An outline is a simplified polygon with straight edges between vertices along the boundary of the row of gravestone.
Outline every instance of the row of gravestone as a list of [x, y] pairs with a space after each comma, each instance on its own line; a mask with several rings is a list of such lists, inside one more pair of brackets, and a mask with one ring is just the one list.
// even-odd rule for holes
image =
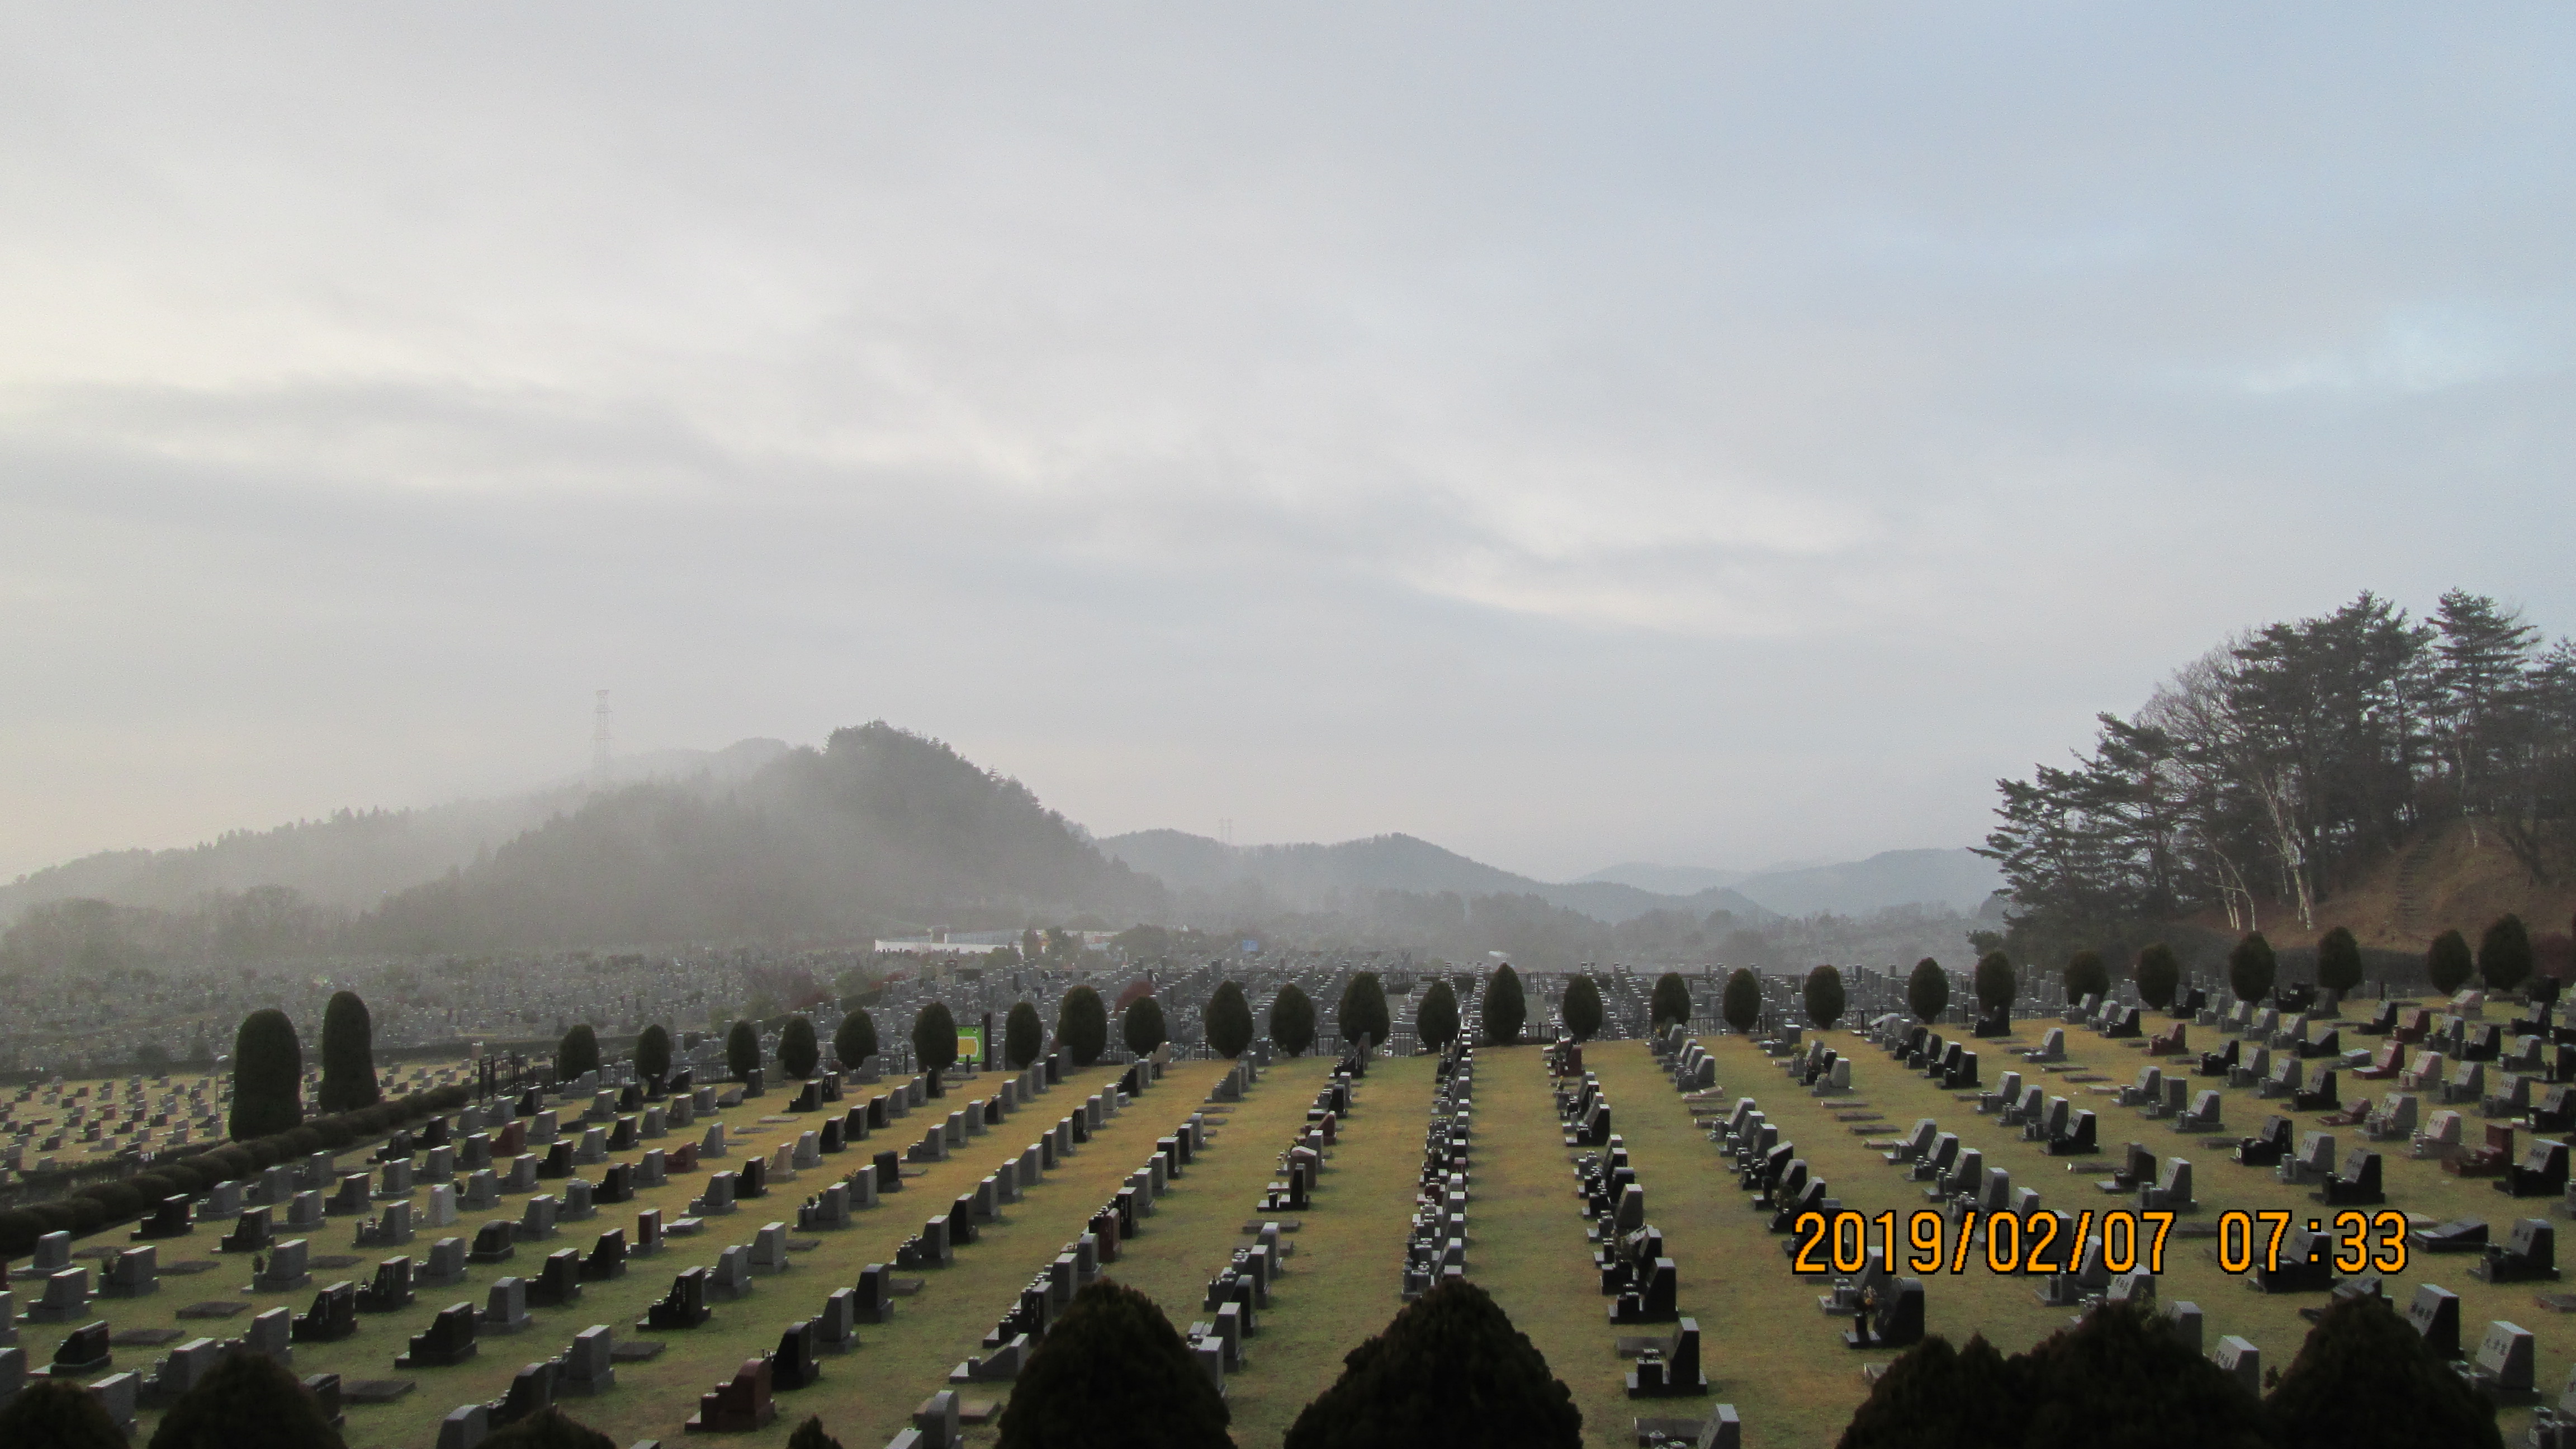
[[[745, 1361], [731, 1378], [706, 1391], [684, 1428], [691, 1432], [737, 1432], [758, 1429], [776, 1418], [772, 1394], [804, 1387], [820, 1378], [822, 1355], [848, 1352], [857, 1345], [857, 1325], [891, 1318], [897, 1280], [890, 1265], [870, 1264], [856, 1286], [829, 1293], [820, 1315], [788, 1323], [775, 1350]], [[713, 1267], [697, 1266], [676, 1275], [671, 1290], [634, 1325], [639, 1332], [686, 1331], [711, 1321], [715, 1304], [749, 1295], [754, 1274], [785, 1274], [794, 1244], [783, 1222], [766, 1224], [751, 1243], [726, 1248]], [[916, 1263], [931, 1253], [944, 1263], [958, 1242], [971, 1242], [977, 1220], [990, 1221], [1055, 1162], [1055, 1133], [1009, 1160], [906, 1244]], [[522, 1368], [505, 1400], [459, 1406], [442, 1425], [439, 1449], [471, 1449], [483, 1436], [549, 1404], [570, 1369], [561, 1361]], [[890, 1151], [799, 1205], [799, 1230], [846, 1229], [854, 1209], [877, 1206], [883, 1194], [902, 1190], [901, 1155]], [[429, 1334], [415, 1339], [412, 1356], [458, 1363], [471, 1356], [474, 1331], [492, 1320], [462, 1303], [443, 1312]], [[711, 1173], [709, 1190], [691, 1206], [708, 1214], [734, 1211], [746, 1188], [754, 1198], [766, 1192], [770, 1165], [755, 1158], [738, 1173]], [[906, 1085], [847, 1114], [860, 1137], [941, 1093], [935, 1076]], [[973, 1109], [992, 1122], [1050, 1085], [1050, 1062], [1005, 1081], [1003, 1091]], [[790, 1175], [850, 1141], [827, 1122], [824, 1132], [803, 1134], [793, 1148], [782, 1146]], [[1057, 1130], [1070, 1139], [1070, 1117]]]
[[1417, 1190], [1417, 1204], [1401, 1267], [1401, 1297], [1408, 1301], [1428, 1291], [1437, 1281], [1466, 1274], [1467, 1208], [1473, 1121], [1472, 1106], [1473, 1050], [1461, 1041], [1450, 1042], [1435, 1065], [1435, 1087]]

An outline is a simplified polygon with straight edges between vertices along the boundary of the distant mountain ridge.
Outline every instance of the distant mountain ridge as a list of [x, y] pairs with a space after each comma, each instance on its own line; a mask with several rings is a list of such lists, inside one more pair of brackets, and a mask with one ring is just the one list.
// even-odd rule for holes
[[[473, 864], [481, 856], [557, 815], [579, 809], [599, 785], [586, 775], [561, 779], [520, 794], [409, 809], [349, 811], [261, 830], [235, 830], [189, 848], [108, 850], [29, 873], [0, 887], [0, 924], [48, 901], [87, 897], [160, 910], [184, 910], [205, 893], [287, 885], [317, 904], [352, 912], [370, 909], [392, 894]], [[718, 750], [662, 749], [614, 761], [606, 779], [614, 787], [664, 780], [702, 791], [735, 785], [791, 750], [784, 741], [755, 737]]]
[[1662, 894], [1611, 881], [1548, 883], [1490, 866], [1409, 835], [1391, 834], [1332, 844], [1234, 846], [1177, 830], [1155, 829], [1106, 838], [1098, 843], [1107, 854], [1181, 892], [1221, 898], [1251, 889], [1272, 906], [1311, 910], [1342, 907], [1358, 893], [1388, 891], [1469, 896], [1527, 895], [1613, 925], [1659, 910], [1683, 911], [1702, 917], [1722, 909], [1753, 922], [1770, 919], [1775, 913], [1732, 890], [1719, 886], [1686, 895]]

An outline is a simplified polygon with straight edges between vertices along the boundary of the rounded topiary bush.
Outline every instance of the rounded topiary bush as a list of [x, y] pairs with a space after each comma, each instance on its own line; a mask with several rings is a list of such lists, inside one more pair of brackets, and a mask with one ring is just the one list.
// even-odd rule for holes
[[317, 1108], [324, 1113], [342, 1112], [372, 1105], [382, 1097], [373, 1059], [371, 1016], [363, 1000], [352, 991], [336, 991], [326, 1005], [319, 1050], [323, 1070], [317, 1090]]
[[1034, 1005], [1022, 999], [1014, 1004], [1006, 1015], [1004, 1026], [1004, 1059], [1012, 1070], [1024, 1069], [1043, 1055], [1045, 1032], [1044, 1025]]
[[1731, 972], [1721, 993], [1720, 1009], [1722, 1018], [1739, 1034], [1750, 1034], [1759, 1022], [1763, 1003], [1758, 977], [1751, 968], [1738, 968]]
[[1373, 1045], [1384, 1046], [1391, 1028], [1391, 1017], [1381, 980], [1376, 972], [1363, 971], [1356, 974], [1346, 986], [1336, 1010], [1336, 1028], [1345, 1046], [1354, 1045], [1364, 1034]]
[[1597, 984], [1588, 973], [1577, 973], [1568, 982], [1560, 999], [1560, 1018], [1567, 1034], [1575, 1041], [1587, 1041], [1599, 1034], [1605, 1013]]
[[999, 1420], [999, 1449], [1231, 1449], [1229, 1409], [1153, 1298], [1105, 1278], [1080, 1291], [1022, 1368]]
[[40, 1379], [29, 1382], [0, 1409], [0, 1444], [58, 1449], [128, 1449], [125, 1437], [100, 1403], [77, 1379]]
[[1989, 1013], [1999, 1013], [2009, 1008], [2017, 996], [2018, 980], [2010, 959], [2001, 949], [1986, 952], [1973, 971], [1972, 987], [1980, 1006]]
[[2136, 963], [2136, 976], [2140, 998], [2151, 1008], [2162, 1010], [2173, 1005], [2180, 989], [2181, 971], [2177, 957], [2168, 945], [2160, 942], [2151, 944], [2141, 950]]
[[1250, 1007], [1240, 983], [1229, 980], [1221, 983], [1211, 995], [1204, 1013], [1206, 1038], [1211, 1049], [1225, 1058], [1237, 1058], [1248, 1047], [1254, 1034], [1254, 1024]]
[[1582, 1415], [1566, 1385], [1553, 1374], [1544, 1357], [1482, 1288], [1462, 1280], [1448, 1280], [1402, 1309], [1384, 1329], [1345, 1356], [1342, 1376], [1301, 1411], [1284, 1439], [1284, 1449], [1465, 1449], [1502, 1445], [1520, 1449], [1581, 1449]]
[[1168, 1039], [1165, 1016], [1157, 1000], [1148, 994], [1131, 1002], [1122, 1015], [1121, 1029], [1125, 1047], [1140, 1057], [1151, 1053]]
[[1417, 1037], [1425, 1047], [1440, 1051], [1457, 1038], [1461, 1023], [1459, 1006], [1454, 989], [1446, 979], [1436, 980], [1425, 993], [1417, 1011], [1416, 1027]]
[[745, 1080], [760, 1066], [760, 1046], [757, 1028], [748, 1020], [737, 1020], [728, 1031], [725, 1049], [726, 1064], [729, 1072], [737, 1080]]
[[1108, 1017], [1106, 1007], [1096, 990], [1087, 985], [1079, 985], [1066, 992], [1060, 1004], [1056, 1038], [1075, 1067], [1088, 1067], [1098, 1060], [1107, 1047]]
[[290, 1020], [283, 1012], [269, 1007], [246, 1015], [237, 1032], [234, 1053], [234, 1095], [228, 1125], [228, 1135], [237, 1140], [248, 1140], [286, 1131], [301, 1121], [301, 1048]]
[[290, 1370], [265, 1354], [232, 1353], [221, 1356], [203, 1379], [169, 1408], [149, 1442], [149, 1449], [232, 1449], [255, 1444], [264, 1449], [340, 1449], [342, 1437], [330, 1426], [317, 1399]]
[[2110, 979], [2107, 966], [2100, 952], [2087, 948], [2073, 952], [2062, 975], [2067, 1003], [2072, 1004], [2080, 1002], [2088, 996], [2102, 997], [2110, 991]]
[[790, 1016], [782, 1032], [778, 1055], [782, 1073], [791, 1080], [805, 1080], [815, 1075], [820, 1063], [820, 1042], [811, 1020], [803, 1015]]
[[1688, 1021], [1692, 1017], [1693, 1008], [1688, 986], [1682, 975], [1676, 972], [1667, 972], [1659, 977], [1650, 995], [1650, 1022], [1656, 1026]]
[[1926, 957], [1919, 961], [1909, 975], [1906, 990], [1909, 1008], [1918, 1021], [1930, 1024], [1949, 1004], [1950, 990], [1947, 974], [1934, 958]]
[[2230, 987], [2237, 1000], [2257, 1003], [2271, 993], [2277, 980], [2277, 957], [2261, 932], [2249, 932], [2231, 950], [2228, 962]]
[[25, 1209], [0, 1212], [0, 1258], [12, 1258], [31, 1254], [38, 1239], [49, 1229], [40, 1215]]
[[924, 1071], [943, 1070], [954, 1065], [958, 1057], [958, 1033], [953, 1015], [945, 1003], [934, 1000], [923, 1006], [917, 1016], [911, 1032], [911, 1040], [919, 1067]]
[[1517, 972], [1507, 963], [1502, 963], [1492, 974], [1485, 991], [1483, 1010], [1484, 1035], [1489, 1044], [1507, 1045], [1519, 1042], [1527, 1019], [1527, 1007], [1524, 989]]
[[1846, 1010], [1847, 997], [1838, 969], [1831, 965], [1820, 965], [1811, 971], [1802, 986], [1803, 1004], [1810, 1022], [1819, 1029], [1830, 1029]]
[[658, 1022], [645, 1026], [638, 1035], [634, 1052], [634, 1061], [636, 1072], [657, 1090], [669, 1075], [672, 1063], [672, 1042], [668, 1030]]
[[565, 1032], [558, 1045], [555, 1067], [556, 1079], [563, 1082], [575, 1081], [585, 1074], [597, 1071], [601, 1064], [601, 1053], [595, 1029], [588, 1022], [577, 1022]]
[[1311, 998], [1293, 982], [1283, 986], [1274, 998], [1270, 1012], [1269, 1035], [1274, 1044], [1289, 1057], [1300, 1056], [1313, 1046], [1316, 1032], [1316, 1015]]
[[2503, 1449], [2494, 1407], [2433, 1352], [2385, 1299], [2356, 1297], [2330, 1301], [2265, 1404], [2275, 1443], [2282, 1449], [2347, 1449], [2356, 1445], [2440, 1445], [2476, 1449]]
[[845, 1068], [855, 1070], [880, 1051], [877, 1029], [871, 1015], [865, 1009], [854, 1009], [847, 1014], [835, 1031], [834, 1042], [835, 1053]]

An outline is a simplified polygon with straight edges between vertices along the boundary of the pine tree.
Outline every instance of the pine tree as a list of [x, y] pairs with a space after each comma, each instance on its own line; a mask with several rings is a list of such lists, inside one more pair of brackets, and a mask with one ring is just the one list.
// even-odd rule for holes
[[1434, 981], [1425, 993], [1417, 1010], [1416, 1033], [1423, 1046], [1434, 1051], [1442, 1050], [1457, 1037], [1460, 1027], [1460, 1011], [1455, 991], [1445, 978]]
[[791, 1015], [783, 1029], [777, 1057], [784, 1076], [791, 1080], [805, 1080], [815, 1075], [820, 1063], [819, 1039], [810, 1019], [803, 1014]]
[[1483, 1289], [1466, 1280], [1449, 1280], [1400, 1310], [1386, 1328], [1347, 1354], [1342, 1376], [1301, 1411], [1285, 1437], [1286, 1449], [1581, 1449], [1582, 1412], [1540, 1352]]
[[1909, 1007], [1918, 1020], [1925, 1023], [1931, 1023], [1949, 1004], [1950, 987], [1946, 973], [1935, 959], [1927, 957], [1918, 962], [1909, 976], [1906, 990]]
[[1057, 1039], [1075, 1067], [1088, 1067], [1098, 1060], [1107, 1047], [1107, 1011], [1096, 990], [1087, 985], [1078, 985], [1067, 992], [1061, 1001], [1057, 1026]]
[[1721, 1015], [1737, 1033], [1749, 1035], [1758, 1024], [1763, 1007], [1763, 1000], [1758, 976], [1749, 968], [1737, 968], [1729, 976], [1722, 992]]
[[2267, 940], [2258, 932], [2250, 932], [2230, 951], [2228, 967], [2231, 989], [2238, 1001], [2259, 1002], [2272, 991], [2277, 977], [2277, 959]]
[[2069, 1004], [2079, 1003], [2089, 996], [2098, 997], [2106, 996], [2110, 989], [2110, 978], [2104, 959], [2098, 951], [2087, 948], [2075, 951], [2070, 957], [2063, 976], [2066, 999]]
[[2164, 1009], [2174, 1003], [2180, 990], [2181, 972], [2179, 961], [2169, 945], [2159, 942], [2148, 945], [2139, 954], [2136, 969], [2140, 998], [2151, 1008]]
[[2521, 986], [2531, 975], [2534, 962], [2533, 946], [2526, 928], [2517, 915], [2509, 913], [2496, 920], [2484, 933], [2477, 956], [2478, 973], [2489, 992], [2510, 992]]
[[1373, 1045], [1384, 1046], [1391, 1028], [1391, 1016], [1379, 975], [1375, 972], [1365, 971], [1356, 974], [1346, 986], [1337, 1008], [1336, 1028], [1347, 1047], [1364, 1034]]
[[1804, 1006], [1810, 1022], [1819, 1030], [1830, 1029], [1845, 1011], [1847, 1002], [1845, 989], [1837, 968], [1829, 964], [1816, 966], [1809, 974], [1803, 985]]
[[268, 1008], [249, 1013], [238, 1029], [234, 1051], [234, 1097], [227, 1127], [235, 1141], [246, 1141], [289, 1131], [301, 1122], [301, 1049], [290, 1020], [280, 1009]]
[[1523, 988], [1518, 975], [1507, 962], [1496, 967], [1486, 989], [1483, 1010], [1483, 1022], [1487, 1042], [1494, 1044], [1518, 1043], [1526, 1023], [1527, 1009]]
[[1166, 1019], [1155, 997], [1148, 995], [1133, 1001], [1122, 1015], [1122, 1038], [1127, 1049], [1139, 1057], [1147, 1056], [1168, 1039]]
[[958, 1058], [958, 1031], [953, 1015], [944, 1002], [934, 1000], [921, 1007], [910, 1035], [919, 1068], [924, 1071], [944, 1070], [955, 1065]]
[[2435, 990], [2446, 997], [2458, 992], [2474, 972], [2474, 964], [2467, 942], [2458, 930], [2445, 931], [2432, 942], [2427, 954], [2427, 975]]
[[556, 1061], [557, 1080], [568, 1082], [575, 1080], [585, 1073], [599, 1071], [602, 1053], [594, 1030], [587, 1022], [574, 1024], [560, 1040]]
[[1210, 997], [1204, 1012], [1205, 1035], [1211, 1049], [1228, 1059], [1238, 1058], [1249, 1045], [1254, 1034], [1254, 1024], [1250, 1006], [1239, 983], [1229, 980], [1220, 983]]
[[2356, 937], [2348, 928], [2338, 925], [2327, 931], [2318, 944], [2317, 978], [2319, 987], [2346, 993], [2361, 983], [2363, 964]]
[[857, 1070], [880, 1050], [877, 1031], [871, 1015], [864, 1009], [853, 1009], [844, 1018], [836, 1030], [834, 1040], [835, 1053], [846, 1069]]
[[998, 1449], [1232, 1449], [1229, 1408], [1153, 1298], [1103, 1277], [1079, 1292], [1024, 1364], [999, 1419]]
[[1602, 1002], [1597, 984], [1588, 973], [1578, 973], [1571, 977], [1561, 997], [1560, 1016], [1567, 1032], [1576, 1042], [1587, 1041], [1600, 1033], [1604, 1015]]
[[653, 1090], [658, 1092], [669, 1075], [672, 1061], [672, 1042], [668, 1030], [658, 1023], [649, 1024], [639, 1033], [635, 1049], [635, 1066]]
[[2265, 1405], [2279, 1449], [2339, 1449], [2374, 1444], [2459, 1446], [2463, 1449], [2503, 1449], [2494, 1407], [2435, 1354], [2385, 1299], [2357, 1296], [2330, 1300]]
[[1316, 1034], [1316, 1013], [1311, 999], [1294, 983], [1284, 984], [1274, 998], [1270, 1013], [1269, 1035], [1275, 1045], [1289, 1057], [1299, 1057], [1313, 1046]]
[[1979, 961], [1973, 974], [1972, 982], [1974, 993], [1981, 1006], [1990, 1014], [1999, 1013], [2010, 1007], [2018, 992], [2018, 981], [2009, 957], [2000, 949], [1988, 951]]
[[1649, 998], [1650, 1024], [1658, 1027], [1676, 1023], [1687, 1023], [1694, 1012], [1687, 982], [1678, 972], [1666, 972], [1659, 977]]
[[326, 1006], [319, 1049], [323, 1074], [317, 1090], [317, 1106], [322, 1113], [340, 1113], [374, 1105], [383, 1099], [372, 1056], [371, 1017], [361, 997], [344, 989], [333, 994]]
[[1012, 1006], [1006, 1016], [1004, 1030], [1004, 1059], [1013, 1071], [1024, 1069], [1037, 1060], [1044, 1050], [1045, 1029], [1036, 1009], [1029, 1001], [1022, 1000]]
[[737, 1020], [728, 1031], [725, 1051], [728, 1070], [735, 1080], [745, 1080], [760, 1066], [760, 1046], [757, 1028], [749, 1020]]
[[[325, 1419], [318, 1401], [289, 1370], [265, 1354], [231, 1353], [218, 1357], [212, 1369], [168, 1409], [150, 1441], [150, 1449], [231, 1449], [243, 1445], [276, 1446], [280, 1449], [339, 1449], [342, 1440]], [[0, 1434], [0, 1443], [22, 1444], [44, 1442]]]

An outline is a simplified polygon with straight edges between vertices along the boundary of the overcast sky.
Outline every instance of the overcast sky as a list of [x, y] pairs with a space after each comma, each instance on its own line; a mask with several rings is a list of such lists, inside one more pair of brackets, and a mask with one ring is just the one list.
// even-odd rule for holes
[[1980, 838], [1998, 777], [2058, 756], [2227, 631], [2381, 591], [2420, 612], [2455, 583], [2517, 601], [2552, 634], [2576, 632], [2576, 13], [2563, 6], [1453, 7], [618, 5], [12, 6], [0, 30], [0, 875], [105, 847], [178, 844], [347, 806], [422, 804], [557, 778], [587, 765], [594, 688], [613, 689], [620, 749], [820, 737], [877, 716], [946, 739], [1103, 834], [1163, 824], [1252, 843], [1404, 831], [1549, 878], [1629, 859], [1735, 867]]

